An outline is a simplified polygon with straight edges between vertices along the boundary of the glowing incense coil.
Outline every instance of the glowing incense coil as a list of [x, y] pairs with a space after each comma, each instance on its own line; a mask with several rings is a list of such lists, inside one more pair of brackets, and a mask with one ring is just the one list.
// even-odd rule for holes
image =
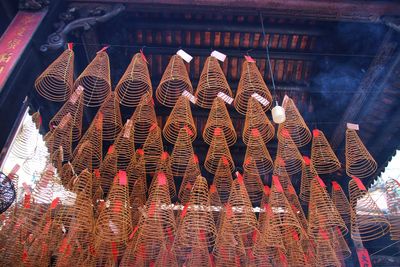
[[170, 60], [168, 65], [165, 70], [159, 85], [156, 91], [156, 97], [159, 103], [165, 106], [169, 107], [173, 107], [182, 94], [185, 90], [193, 94], [193, 90], [191, 82], [185, 65], [182, 59], [179, 55], [173, 55]]
[[114, 141], [114, 140], [122, 129], [122, 121], [119, 104], [114, 92], [110, 92], [99, 109], [96, 118], [101, 113], [103, 117], [102, 120], [103, 140], [108, 141]]
[[85, 106], [92, 107], [100, 106], [109, 94], [111, 91], [110, 68], [109, 62], [109, 58], [106, 52], [102, 51], [103, 52], [98, 52], [96, 56], [85, 69], [76, 80], [74, 85], [77, 87], [80, 85], [85, 88], [84, 93], [84, 97], [83, 101]]
[[229, 167], [232, 172], [235, 167], [230, 151], [223, 132], [220, 128], [215, 128], [214, 135], [212, 140], [208, 151], [206, 157], [204, 164], [205, 169], [209, 172], [215, 174], [218, 167], [219, 161], [222, 159]]
[[114, 142], [114, 144], [117, 156], [117, 168], [120, 170], [126, 170], [131, 160], [135, 155], [134, 145], [134, 141], [132, 127], [133, 129], [132, 123], [133, 122], [128, 119], [124, 126], [116, 138]]
[[302, 165], [302, 169], [301, 182], [299, 198], [305, 202], [309, 202], [310, 198], [311, 190], [311, 182], [318, 174], [314, 168], [311, 161], [308, 157], [304, 156], [303, 157], [304, 162]]
[[171, 199], [175, 197], [176, 195], [176, 189], [172, 172], [170, 158], [168, 152], [162, 152], [161, 156], [158, 161], [156, 170], [155, 171], [155, 175], [150, 186], [151, 191], [153, 187], [157, 181], [157, 176], [159, 173], [163, 173], [166, 177], [168, 185], [168, 187]]
[[36, 79], [35, 83], [35, 87], [38, 93], [42, 96], [48, 100], [57, 102], [61, 102], [67, 100], [71, 94], [73, 89], [74, 60], [74, 53], [72, 49], [67, 49], [54, 61], [50, 64], [44, 72]]
[[228, 200], [230, 194], [232, 182], [233, 181], [232, 176], [232, 172], [227, 161], [225, 161], [222, 157], [219, 162], [219, 164], [215, 173], [213, 183], [216, 186], [222, 203], [225, 204]]
[[134, 137], [135, 143], [143, 144], [146, 140], [151, 127], [155, 124], [157, 124], [156, 114], [154, 108], [154, 102], [150, 94], [144, 94], [130, 119], [133, 123], [133, 127]]
[[332, 149], [323, 132], [317, 129], [313, 129], [313, 136], [311, 152], [311, 160], [316, 171], [321, 174], [330, 173], [334, 172], [340, 169], [341, 165], [338, 159]]
[[258, 130], [259, 129], [253, 129], [252, 133], [249, 138], [247, 146], [243, 168], [246, 173], [253, 175], [264, 175], [272, 171], [273, 165], [272, 159]]
[[276, 158], [279, 162], [281, 167], [290, 175], [296, 174], [301, 171], [301, 167], [303, 162], [303, 159], [298, 149], [293, 141], [287, 131], [282, 131], [281, 134], [285, 135], [286, 138], [279, 140], [278, 143]]
[[333, 181], [332, 182], [332, 186], [331, 197], [334, 204], [342, 218], [346, 225], [350, 225], [351, 215], [351, 209], [350, 204], [344, 192], [341, 187], [337, 182]]
[[273, 138], [275, 134], [275, 129], [263, 110], [261, 105], [255, 98], [251, 97], [248, 102], [247, 112], [246, 113], [245, 124], [243, 130], [243, 142], [247, 145], [251, 135], [254, 130], [252, 129], [257, 129], [261, 136], [265, 144]]
[[[210, 187], [209, 193], [210, 205], [212, 207], [222, 207], [223, 205], [221, 201], [216, 187], [213, 183]], [[220, 223], [220, 216], [221, 212], [216, 210], [213, 210], [212, 212], [215, 224], [217, 228], [219, 227]]]
[[49, 149], [50, 154], [61, 147], [63, 148], [63, 160], [67, 161], [71, 158], [72, 150], [71, 151], [72, 139], [72, 117], [70, 113], [68, 113], [62, 118], [60, 122], [56, 128], [46, 134], [44, 138], [46, 145]]
[[257, 168], [253, 161], [252, 163], [248, 164], [247, 167], [252, 169], [254, 170], [250, 172], [245, 169], [243, 175], [243, 180], [250, 199], [253, 204], [259, 203], [261, 200], [263, 193], [263, 184], [259, 174], [257, 172]]
[[388, 215], [388, 219], [391, 225], [390, 233], [391, 235], [391, 239], [394, 240], [400, 240], [400, 212], [397, 208], [400, 198], [400, 185], [398, 181], [394, 179], [390, 179], [386, 182], [385, 186], [386, 190], [385, 196], [388, 208], [389, 213]]
[[191, 132], [186, 128], [182, 128], [180, 131], [172, 152], [171, 157], [171, 163], [172, 171], [174, 176], [184, 176], [187, 166], [190, 161], [190, 159], [194, 157], [194, 153], [191, 140]]
[[130, 107], [136, 107], [140, 101], [141, 97], [145, 94], [152, 94], [152, 88], [151, 81], [148, 68], [147, 63], [144, 59], [141, 53], [136, 53], [133, 57], [130, 63], [125, 72], [119, 81], [115, 89], [116, 94], [119, 101], [122, 105]]
[[179, 191], [178, 196], [180, 200], [180, 201], [184, 206], [189, 200], [191, 191], [197, 177], [201, 175], [198, 158], [195, 154], [189, 161], [187, 168], [183, 176], [182, 182]]
[[241, 76], [238, 86], [236, 96], [234, 102], [235, 109], [240, 113], [244, 115], [246, 114], [249, 99], [252, 99], [252, 94], [256, 93], [267, 100], [269, 103], [265, 106], [263, 108], [265, 111], [269, 109], [272, 103], [272, 97], [270, 92], [264, 81], [264, 80], [255, 62], [250, 62], [246, 60], [243, 62]]
[[111, 187], [112, 184], [115, 176], [116, 176], [118, 170], [117, 166], [118, 156], [117, 152], [115, 148], [115, 145], [111, 145], [109, 148], [107, 153], [100, 167], [101, 181], [101, 186], [104, 191], [104, 192], [108, 192]]
[[203, 68], [196, 91], [195, 95], [197, 98], [197, 103], [200, 107], [210, 109], [214, 100], [219, 92], [222, 92], [231, 97], [233, 96], [231, 90], [224, 74], [216, 58], [212, 56], [209, 56], [206, 61]]
[[345, 147], [346, 165], [346, 172], [348, 176], [355, 176], [359, 178], [366, 178], [374, 174], [377, 168], [377, 164], [376, 162], [366, 148], [357, 134], [356, 130], [348, 129], [346, 131], [346, 143]]
[[191, 132], [191, 139], [193, 142], [196, 138], [197, 134], [196, 126], [193, 119], [189, 101], [186, 97], [182, 96], [177, 99], [176, 103], [169, 116], [167, 120], [163, 129], [163, 134], [165, 139], [171, 144], [175, 144], [177, 138], [180, 130], [181, 129], [187, 127]]
[[159, 128], [157, 124], [154, 124], [150, 129], [149, 133], [144, 144], [143, 145], [144, 157], [146, 165], [146, 170], [148, 173], [152, 173], [156, 170], [157, 164], [160, 159], [163, 152], [163, 144], [160, 126]]
[[362, 241], [368, 241], [378, 239], [390, 231], [390, 225], [383, 213], [370, 195], [368, 191], [362, 183], [361, 180], [353, 176], [349, 183], [349, 196], [351, 208], [351, 236], [353, 240]]
[[232, 145], [236, 142], [237, 138], [236, 132], [231, 120], [227, 109], [224, 102], [221, 98], [217, 97], [213, 101], [212, 107], [202, 134], [204, 140], [207, 144], [211, 144], [214, 134], [218, 127], [223, 133], [226, 139], [228, 146]]

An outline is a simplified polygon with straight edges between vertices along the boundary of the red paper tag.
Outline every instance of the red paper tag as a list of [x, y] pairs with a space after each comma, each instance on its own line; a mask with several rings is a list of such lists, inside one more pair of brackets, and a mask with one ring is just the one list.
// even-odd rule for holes
[[282, 128], [281, 131], [281, 133], [282, 137], [287, 138], [291, 137], [290, 136], [290, 133], [289, 132], [286, 128]]
[[367, 191], [367, 190], [362, 182], [358, 177], [352, 176], [352, 178], [356, 183], [359, 189], [363, 191]]
[[186, 203], [183, 209], [181, 214], [181, 218], [184, 218], [187, 212], [188, 206], [189, 203]]
[[56, 197], [52, 202], [50, 208], [52, 210], [56, 208], [58, 204], [60, 199], [58, 198], [60, 197]]
[[60, 253], [64, 253], [68, 245], [68, 238], [66, 237], [65, 236], [61, 242], [61, 246], [60, 244], [59, 251]]
[[142, 48], [141, 50], [140, 48], [140, 53], [143, 60], [144, 61], [148, 64], [148, 62], [145, 55]]
[[296, 192], [293, 186], [291, 185], [290, 184], [288, 188], [289, 194], [294, 195], [296, 194]]
[[271, 216], [272, 214], [272, 209], [270, 205], [269, 204], [265, 204], [264, 207], [264, 209], [267, 214], [267, 216]]
[[259, 137], [260, 135], [260, 133], [258, 129], [257, 128], [253, 128], [251, 131], [252, 135], [255, 137]]
[[68, 49], [72, 51], [73, 49], [73, 43], [71, 42], [67, 44]]
[[217, 192], [217, 189], [215, 184], [212, 184], [210, 187], [210, 192], [213, 193]]
[[114, 203], [113, 211], [116, 213], [119, 213], [121, 211], [122, 203], [120, 200], [115, 200]]
[[157, 174], [159, 175], [157, 177], [158, 181], [158, 185], [166, 185], [167, 183], [167, 179], [165, 173], [161, 172]]
[[251, 157], [249, 156], [245, 159], [244, 164], [245, 166], [250, 164], [251, 160]]
[[96, 53], [98, 54], [102, 52], [105, 52], [109, 47], [110, 46], [105, 46]]
[[228, 159], [224, 156], [221, 157], [221, 158], [223, 162], [224, 165], [227, 166], [229, 164]]
[[310, 162], [310, 158], [306, 156], [303, 156], [303, 159], [306, 165], [309, 166], [311, 161]]
[[235, 257], [235, 262], [237, 267], [241, 267], [241, 263], [240, 258], [237, 254]]
[[10, 179], [13, 179], [15, 175], [18, 171], [20, 169], [20, 165], [19, 164], [15, 164], [13, 168], [9, 174], [10, 175], [8, 175]]
[[220, 136], [222, 131], [220, 127], [218, 127], [214, 129], [214, 135], [216, 136]]
[[251, 248], [248, 248], [247, 251], [247, 255], [249, 259], [250, 260], [254, 260], [255, 258]]
[[185, 187], [185, 189], [190, 190], [192, 189], [192, 184], [189, 182], [188, 182]]
[[112, 256], [113, 254], [114, 261], [117, 261], [118, 257], [118, 251], [117, 244], [115, 242], [111, 242]]
[[320, 228], [319, 231], [319, 236], [325, 240], [329, 240], [329, 238], [328, 234], [324, 229]]
[[336, 191], [340, 191], [341, 189], [340, 185], [335, 181], [332, 181], [332, 185], [334, 190]]
[[150, 131], [154, 131], [152, 130], [156, 129], [157, 125], [156, 123], [153, 123], [150, 128]]
[[292, 210], [296, 213], [299, 211], [296, 206], [292, 204], [291, 206]]
[[167, 234], [171, 243], [173, 243], [174, 239], [174, 236], [171, 228], [169, 227], [166, 228]]
[[279, 254], [281, 262], [283, 266], [287, 266], [287, 259], [283, 252], [280, 250], [279, 249]]
[[326, 187], [325, 183], [323, 181], [319, 176], [315, 176], [315, 180], [316, 178], [319, 183], [321, 187]]
[[204, 230], [199, 230], [199, 237], [201, 241], [205, 241], [206, 240], [206, 236]]
[[313, 132], [313, 137], [315, 137], [315, 138], [319, 136], [320, 134], [319, 130], [317, 129], [315, 129], [311, 132]]
[[162, 152], [161, 156], [161, 160], [167, 160], [169, 156], [168, 152]]
[[255, 63], [256, 62], [251, 56], [247, 55], [244, 56], [247, 62], [251, 63]]
[[49, 219], [46, 224], [43, 230], [43, 233], [46, 234], [49, 232], [51, 224], [51, 220]]
[[210, 263], [211, 267], [214, 267], [215, 266], [214, 255], [213, 257], [212, 253], [209, 254]]
[[127, 175], [125, 171], [121, 170], [120, 169], [118, 173], [119, 179], [119, 184], [123, 186], [127, 185]]
[[155, 202], [152, 202], [150, 205], [148, 213], [149, 218], [150, 217], [152, 217], [155, 211], [156, 205], [155, 207]]
[[273, 185], [275, 185], [277, 192], [283, 192], [283, 189], [278, 177], [279, 176], [274, 175], [272, 176], [273, 180]]
[[26, 262], [28, 258], [28, 254], [26, 249], [24, 248], [22, 256], [22, 262], [26, 263]]
[[114, 153], [115, 149], [115, 145], [110, 145], [108, 149], [108, 150], [107, 154], [111, 154]]
[[144, 150], [142, 149], [137, 149], [137, 153], [142, 156], [144, 155]]
[[139, 226], [136, 226], [131, 234], [130, 233], [129, 239], [131, 240], [132, 239], [139, 228]]
[[233, 214], [232, 206], [228, 203], [228, 205], [227, 203], [225, 207], [226, 213], [226, 218], [232, 218]]
[[270, 195], [270, 187], [267, 185], [265, 185], [264, 188], [264, 194], [268, 196]]
[[24, 208], [30, 208], [30, 201], [31, 195], [29, 194], [25, 194], [24, 201]]
[[98, 179], [100, 178], [100, 170], [98, 169], [94, 169], [95, 178]]
[[252, 234], [252, 239], [253, 243], [255, 243], [257, 239], [258, 233], [255, 229]]
[[184, 128], [189, 136], [192, 136], [193, 134], [192, 130], [186, 125], [182, 128]]
[[369, 254], [367, 250], [368, 249], [362, 248], [358, 248], [357, 251], [358, 258], [359, 260], [360, 266], [365, 267], [372, 267], [372, 266]]
[[281, 166], [285, 166], [286, 165], [284, 160], [280, 157], [277, 157], [278, 164]]
[[199, 163], [199, 160], [197, 155], [195, 153], [193, 156], [194, 163], [197, 164]]
[[156, 262], [152, 261], [149, 263], [149, 267], [155, 267], [155, 263]]
[[292, 236], [294, 240], [298, 241], [299, 239], [298, 233], [294, 230], [292, 230]]
[[243, 176], [241, 175], [239, 171], [237, 171], [236, 174], [238, 183], [241, 185], [245, 184], [244, 183]]

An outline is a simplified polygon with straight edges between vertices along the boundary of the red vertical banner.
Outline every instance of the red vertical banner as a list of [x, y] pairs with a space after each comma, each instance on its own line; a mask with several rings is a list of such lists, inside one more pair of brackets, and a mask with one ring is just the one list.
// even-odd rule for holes
[[0, 91], [2, 89], [28, 44], [47, 12], [48, 11], [31, 12], [19, 11], [14, 18], [0, 39]]
[[358, 260], [359, 258], [360, 267], [372, 267], [372, 266], [369, 254], [367, 250], [368, 249], [362, 248], [358, 248], [357, 250]]

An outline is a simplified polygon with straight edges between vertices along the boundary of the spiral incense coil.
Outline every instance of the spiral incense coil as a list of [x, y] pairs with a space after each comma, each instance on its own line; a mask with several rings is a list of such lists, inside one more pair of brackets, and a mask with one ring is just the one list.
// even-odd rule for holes
[[317, 241], [319, 241], [324, 238], [319, 233], [321, 226], [327, 229], [332, 228], [337, 228], [341, 231], [343, 235], [347, 234], [348, 230], [344, 222], [329, 196], [325, 185], [321, 179], [317, 176], [311, 180], [311, 193], [308, 212], [308, 232], [309, 236]]
[[356, 131], [351, 129], [347, 129], [346, 132], [345, 157], [346, 157], [346, 172], [348, 176], [355, 176], [359, 178], [366, 178], [374, 174], [377, 168], [377, 164], [362, 142], [358, 135]]
[[228, 146], [232, 146], [236, 142], [237, 138], [236, 132], [231, 120], [227, 109], [224, 101], [218, 97], [213, 100], [213, 103], [205, 126], [203, 132], [203, 139], [207, 144], [211, 144], [216, 129], [218, 128], [223, 131]]
[[[293, 141], [290, 137], [290, 135], [288, 135], [287, 138], [279, 140], [278, 143], [276, 158], [279, 162], [280, 166], [290, 175], [296, 174], [297, 173], [301, 171], [301, 167], [303, 162], [303, 159], [298, 149]], [[286, 132], [288, 131], [282, 131], [286, 134], [289, 134]]]
[[385, 196], [388, 208], [388, 219], [391, 225], [390, 233], [391, 235], [391, 239], [394, 240], [400, 240], [400, 212], [397, 207], [400, 200], [400, 185], [398, 181], [394, 179], [390, 179], [386, 182], [385, 186], [386, 190]]
[[135, 153], [135, 157], [133, 157], [126, 171], [127, 172], [129, 188], [130, 190], [131, 191], [135, 182], [139, 179], [143, 179], [145, 183], [145, 187], [147, 188], [146, 176], [145, 163], [144, 156], [144, 152], [142, 149], [138, 149]]
[[73, 158], [72, 163], [73, 168], [76, 173], [80, 173], [87, 168], [89, 172], [92, 172], [92, 167], [93, 149], [92, 145], [89, 140], [84, 143], [82, 143], [77, 152], [76, 156]]
[[131, 218], [131, 214], [129, 204], [129, 197], [126, 173], [123, 171], [119, 171], [115, 178], [107, 198], [105, 210], [102, 210], [96, 223], [95, 229], [95, 233], [100, 240], [107, 242], [126, 242], [132, 231]]
[[268, 110], [272, 103], [272, 97], [270, 92], [264, 81], [264, 80], [255, 62], [249, 62], [245, 60], [242, 66], [242, 71], [236, 95], [234, 102], [235, 109], [241, 114], [246, 115], [248, 104], [249, 99], [251, 99], [253, 94], [256, 93], [270, 102], [263, 107], [264, 111]]
[[110, 69], [109, 60], [108, 54], [104, 51], [102, 52], [98, 52], [96, 56], [85, 69], [76, 80], [74, 86], [77, 87], [80, 85], [85, 88], [84, 93], [84, 97], [83, 101], [85, 106], [92, 107], [96, 107], [101, 105], [111, 91]]
[[288, 234], [288, 235], [284, 237], [284, 240], [287, 257], [287, 261], [289, 266], [300, 267], [307, 266], [307, 264], [306, 260], [304, 256], [304, 252], [299, 240], [299, 238], [294, 231], [292, 234]]
[[198, 159], [196, 155], [193, 155], [193, 157], [189, 159], [189, 163], [187, 164], [187, 168], [183, 176], [182, 182], [179, 191], [178, 196], [182, 204], [185, 205], [189, 200], [192, 189], [193, 186], [198, 176], [201, 176], [201, 173]]
[[174, 176], [182, 176], [185, 174], [187, 166], [190, 161], [190, 159], [194, 157], [194, 153], [191, 140], [191, 136], [192, 132], [186, 128], [182, 128], [180, 131], [172, 152], [171, 157], [171, 161], [172, 171]]
[[50, 64], [44, 72], [36, 79], [35, 83], [35, 87], [38, 93], [43, 97], [48, 100], [57, 102], [61, 102], [67, 100], [71, 94], [73, 89], [74, 60], [74, 53], [72, 49], [67, 49], [54, 61]]
[[130, 63], [125, 72], [119, 81], [115, 89], [119, 103], [125, 106], [132, 107], [136, 107], [139, 103], [142, 96], [147, 93], [151, 95], [152, 93], [152, 86], [149, 72], [147, 64], [143, 57], [141, 53], [136, 53], [133, 57]]
[[231, 90], [224, 74], [216, 58], [210, 55], [205, 62], [198, 84], [195, 95], [197, 98], [197, 103], [200, 107], [210, 109], [214, 100], [217, 96], [220, 91], [229, 96], [233, 97]]
[[173, 107], [184, 91], [188, 91], [189, 93], [193, 94], [193, 90], [191, 82], [185, 65], [182, 59], [179, 55], [173, 55], [171, 58], [167, 67], [165, 70], [159, 85], [156, 90], [156, 97], [159, 103], [165, 106], [169, 107]]
[[143, 145], [144, 157], [146, 165], [146, 170], [148, 173], [152, 173], [156, 170], [157, 164], [160, 159], [163, 152], [163, 144], [161, 132], [160, 126], [159, 128], [157, 124], [154, 124], [150, 129], [149, 133], [145, 142]]
[[329, 233], [333, 248], [335, 251], [338, 258], [342, 260], [351, 257], [351, 251], [345, 239], [340, 230], [341, 229], [337, 229], [333, 228], [334, 229], [330, 229]]
[[197, 134], [196, 125], [195, 125], [191, 111], [189, 100], [184, 96], [180, 96], [177, 100], [175, 105], [170, 114], [163, 129], [163, 134], [165, 139], [171, 144], [175, 144], [177, 137], [179, 133], [180, 129], [186, 127], [192, 132], [191, 137], [192, 143], [196, 138]]
[[68, 162], [63, 165], [61, 170], [60, 173], [61, 174], [60, 177], [62, 184], [66, 189], [71, 189], [71, 187], [70, 186], [73, 180], [77, 175], [72, 164], [69, 162]]
[[116, 138], [114, 143], [116, 152], [117, 154], [117, 166], [119, 170], [126, 170], [131, 160], [135, 155], [134, 144], [134, 140], [132, 128], [133, 128], [132, 122], [128, 119], [126, 123]]
[[248, 142], [243, 167], [244, 171], [251, 175], [264, 175], [272, 171], [273, 165], [272, 159], [267, 149], [258, 129], [253, 129]]
[[[263, 189], [263, 194], [260, 203], [260, 207], [264, 207], [268, 204], [269, 200], [269, 198], [271, 191], [269, 186], [267, 185], [265, 185]], [[261, 214], [259, 214], [258, 221], [259, 229], [260, 233], [262, 229], [263, 229], [266, 217]]]
[[229, 166], [226, 161], [222, 158], [221, 158], [214, 176], [213, 184], [216, 186], [222, 203], [225, 204], [228, 200], [230, 194], [232, 182], [233, 181], [232, 176], [232, 172]]
[[35, 152], [36, 147], [38, 142], [37, 138], [34, 138], [37, 140], [32, 140], [32, 136], [39, 133], [35, 127], [35, 125], [31, 120], [27, 119], [29, 120], [24, 120], [16, 136], [12, 146], [11, 152], [15, 157], [23, 159], [31, 158]]
[[368, 241], [377, 239], [388, 233], [390, 229], [390, 225], [385, 216], [361, 182], [358, 178], [353, 176], [349, 183], [349, 196], [351, 208], [351, 239], [359, 241]]
[[[209, 196], [210, 206], [213, 207], [222, 207], [223, 205], [221, 201], [218, 193], [217, 188], [215, 184], [210, 185]], [[217, 210], [213, 210], [212, 213], [214, 220], [215, 224], [218, 230], [220, 223], [220, 218], [221, 212]]]
[[[193, 248], [185, 261], [184, 266], [191, 267], [206, 266], [210, 267], [213, 266], [212, 255], [209, 254], [209, 251], [207, 247], [203, 247], [199, 248]], [[168, 265], [164, 265], [162, 266], [166, 266]]]
[[61, 147], [63, 148], [63, 161], [67, 161], [71, 158], [72, 150], [71, 148], [72, 144], [72, 127], [73, 129], [72, 121], [73, 119], [70, 113], [67, 113], [61, 120], [59, 124], [51, 131], [46, 134], [44, 138], [46, 145], [49, 149], [50, 154]]
[[206, 157], [204, 164], [205, 169], [209, 172], [215, 174], [218, 167], [219, 162], [221, 159], [228, 165], [230, 170], [233, 171], [235, 167], [230, 151], [223, 132], [220, 128], [215, 128], [214, 135], [212, 140], [208, 151]]
[[109, 191], [111, 187], [118, 170], [117, 166], [118, 156], [117, 152], [115, 148], [115, 145], [111, 145], [109, 148], [107, 153], [100, 167], [101, 182], [101, 186], [105, 193]]
[[332, 173], [340, 169], [341, 165], [338, 159], [332, 149], [323, 132], [317, 129], [313, 129], [313, 136], [311, 152], [311, 160], [316, 171], [321, 174]]
[[[279, 124], [277, 136], [280, 141], [286, 139], [289, 135], [297, 147], [302, 147], [308, 144], [311, 140], [311, 133], [309, 129], [294, 103], [292, 99], [288, 98], [285, 98], [282, 105], [285, 110], [286, 119], [283, 123]], [[282, 134], [282, 130], [286, 130], [289, 134], [287, 135], [286, 133]]]
[[318, 266], [333, 266], [338, 267], [342, 266], [335, 252], [328, 234], [323, 228], [321, 228], [319, 234], [320, 238], [319, 236], [317, 243], [316, 241], [316, 255]]
[[121, 130], [123, 125], [120, 110], [119, 104], [114, 92], [110, 92], [99, 109], [96, 117], [99, 116], [99, 113], [103, 114], [102, 123], [102, 127], [103, 133], [102, 138], [106, 141], [113, 141], [117, 136]]
[[315, 169], [309, 157], [303, 156], [304, 163], [303, 161], [302, 168], [301, 181], [299, 198], [303, 201], [305, 202], [309, 202], [310, 198], [311, 190], [311, 182], [318, 174]]
[[[286, 177], [285, 176], [286, 181], [287, 179], [286, 186], [283, 185], [286, 183], [281, 182], [282, 185], [284, 189], [285, 195], [290, 205], [292, 210], [296, 216], [302, 227], [305, 231], [308, 227], [308, 222], [305, 215], [295, 190], [290, 180], [290, 178]], [[280, 181], [284, 177], [279, 177]]]
[[[285, 250], [284, 242], [282, 234], [281, 227], [277, 227], [275, 222], [272, 207], [267, 204], [264, 208], [264, 212], [259, 214], [262, 218], [263, 226], [260, 230], [260, 236], [258, 236], [254, 245], [255, 249], [255, 252], [259, 253], [262, 248], [267, 249], [267, 247], [279, 248]], [[294, 233], [298, 234], [294, 227], [293, 229]]]
[[342, 218], [346, 225], [350, 225], [351, 217], [351, 209], [350, 204], [343, 190], [340, 185], [336, 182], [332, 180], [332, 186], [331, 197], [334, 204]]
[[271, 267], [276, 266], [280, 266], [278, 265], [274, 265], [274, 264], [277, 260], [279, 257], [279, 251], [282, 251], [278, 248], [269, 246], [265, 239], [261, 238], [259, 238], [256, 243], [253, 249], [253, 253], [255, 257], [256, 266]]
[[175, 254], [174, 251], [167, 247], [163, 247], [157, 258], [155, 262], [155, 266], [160, 266], [179, 267], [178, 262]]
[[150, 94], [144, 94], [141, 99], [134, 112], [130, 119], [131, 119], [133, 123], [133, 127], [134, 137], [135, 143], [143, 144], [146, 140], [151, 127], [155, 124], [157, 124], [156, 114], [154, 108], [154, 102]]
[[132, 187], [131, 186], [130, 201], [130, 205], [132, 208], [132, 225], [137, 225], [139, 221], [141, 214], [139, 209], [145, 205], [147, 199], [146, 198], [147, 189], [146, 182], [146, 176], [139, 176], [135, 181]]
[[250, 199], [253, 204], [258, 204], [261, 200], [263, 193], [263, 184], [259, 174], [257, 172], [257, 168], [254, 162], [253, 162], [247, 165], [247, 167], [252, 169], [254, 170], [250, 172], [245, 169], [243, 175], [243, 180]]
[[60, 148], [56, 150], [51, 154], [50, 155], [50, 162], [55, 168], [59, 177], [62, 177], [63, 175], [63, 169], [62, 171], [63, 163], [63, 149], [61, 146]]
[[162, 173], [165, 174], [167, 180], [168, 186], [169, 191], [171, 199], [175, 197], [176, 195], [176, 189], [174, 179], [172, 172], [170, 158], [168, 152], [162, 152], [157, 164], [157, 167], [155, 171], [155, 175], [150, 186], [151, 191], [153, 187], [157, 181], [157, 177], [158, 173]]

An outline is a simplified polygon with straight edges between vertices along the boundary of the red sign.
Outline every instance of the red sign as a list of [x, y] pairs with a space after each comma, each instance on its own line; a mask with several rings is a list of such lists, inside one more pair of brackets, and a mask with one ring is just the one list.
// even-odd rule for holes
[[372, 266], [369, 254], [367, 250], [368, 249], [363, 248], [359, 248], [358, 250], [357, 248], [357, 253], [360, 265], [360, 267], [372, 267]]
[[0, 40], [0, 90], [3, 88], [8, 78], [12, 72], [18, 61], [20, 57], [23, 53], [36, 30], [40, 24], [45, 15], [46, 15], [47, 11], [33, 12], [29, 12], [19, 11], [11, 23], [8, 27], [6, 31], [2, 36]]

